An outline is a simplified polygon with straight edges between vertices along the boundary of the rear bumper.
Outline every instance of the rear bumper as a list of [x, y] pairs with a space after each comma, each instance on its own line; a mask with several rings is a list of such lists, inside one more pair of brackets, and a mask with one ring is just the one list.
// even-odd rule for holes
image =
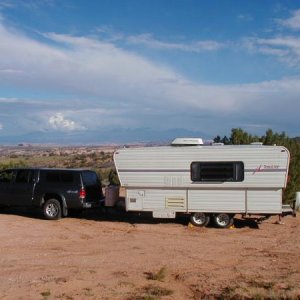
[[85, 209], [93, 208], [97, 208], [100, 207], [100, 201], [98, 202], [84, 202], [82, 203], [82, 207]]

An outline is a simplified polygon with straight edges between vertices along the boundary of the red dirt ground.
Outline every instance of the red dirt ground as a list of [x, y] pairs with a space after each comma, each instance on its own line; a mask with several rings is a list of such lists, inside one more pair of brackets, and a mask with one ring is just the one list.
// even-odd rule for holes
[[279, 298], [300, 299], [300, 218], [285, 217], [283, 226], [274, 224], [277, 218], [272, 218], [257, 226], [253, 221], [235, 220], [235, 229], [202, 228], [190, 227], [186, 218], [165, 221], [155, 220], [149, 217], [123, 213], [85, 212], [80, 217], [66, 218], [56, 221], [47, 221], [42, 219], [40, 212], [28, 212], [20, 210], [2, 209], [0, 216], [0, 299], [125, 299], [130, 300], [149, 299], [250, 299]]

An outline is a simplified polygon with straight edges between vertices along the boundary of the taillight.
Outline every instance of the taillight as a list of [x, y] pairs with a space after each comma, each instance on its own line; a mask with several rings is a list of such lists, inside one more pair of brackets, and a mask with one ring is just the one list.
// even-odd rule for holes
[[84, 188], [81, 188], [79, 193], [79, 197], [80, 199], [84, 199], [86, 196], [86, 192]]

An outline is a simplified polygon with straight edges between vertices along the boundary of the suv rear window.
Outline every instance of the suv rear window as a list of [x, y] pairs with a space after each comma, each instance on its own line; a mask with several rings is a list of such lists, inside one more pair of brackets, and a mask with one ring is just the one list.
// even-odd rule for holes
[[82, 176], [83, 184], [87, 186], [91, 186], [100, 184], [99, 183], [99, 180], [97, 174], [94, 172], [88, 171], [84, 171], [83, 173], [82, 171]]

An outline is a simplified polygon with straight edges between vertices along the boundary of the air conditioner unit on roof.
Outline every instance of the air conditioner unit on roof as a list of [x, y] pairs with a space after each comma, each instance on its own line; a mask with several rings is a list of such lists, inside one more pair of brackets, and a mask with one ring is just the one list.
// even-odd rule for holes
[[174, 146], [190, 146], [199, 145], [203, 145], [203, 141], [202, 138], [176, 138], [172, 141], [171, 145]]

